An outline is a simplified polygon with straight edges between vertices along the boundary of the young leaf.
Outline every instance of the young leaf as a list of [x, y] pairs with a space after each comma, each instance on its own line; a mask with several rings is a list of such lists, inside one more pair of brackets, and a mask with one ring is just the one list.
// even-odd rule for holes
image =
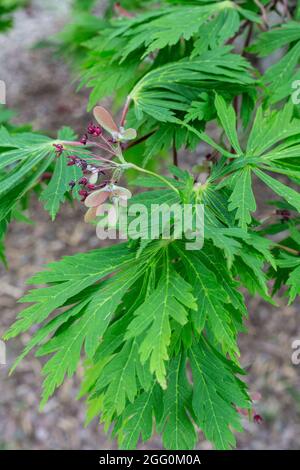
[[206, 438], [213, 442], [217, 449], [229, 449], [235, 445], [235, 439], [232, 430], [242, 431], [240, 416], [234, 406], [246, 409], [250, 407], [250, 400], [246, 392], [244, 384], [234, 375], [243, 373], [239, 368], [218, 353], [212, 347], [209, 342], [203, 338], [197, 342], [195, 342], [189, 353], [192, 371], [193, 381], [194, 385], [193, 390], [193, 409], [197, 419], [197, 423], [205, 434]]
[[215, 339], [216, 343], [219, 343], [225, 351], [233, 355], [238, 352], [238, 347], [236, 341], [236, 333], [233, 327], [230, 313], [227, 305], [229, 301], [228, 295], [216, 277], [215, 273], [211, 271], [202, 263], [200, 258], [192, 252], [184, 252], [181, 246], [177, 244], [176, 249], [186, 267], [186, 271], [188, 272], [190, 281], [194, 289], [194, 294], [197, 299], [198, 309], [192, 315], [192, 320], [196, 330], [200, 334], [203, 329], [207, 328], [211, 333]]
[[258, 169], [253, 170], [257, 176], [266, 184], [277, 194], [284, 198], [287, 202], [297, 209], [298, 212], [300, 212], [300, 194], [293, 189], [284, 184], [277, 180], [269, 176], [265, 173]]
[[50, 215], [52, 220], [54, 220], [59, 210], [61, 204], [65, 199], [65, 193], [70, 190], [69, 182], [73, 180], [77, 180], [81, 176], [81, 172], [79, 168], [75, 166], [67, 166], [65, 155], [57, 158], [53, 175], [48, 185], [41, 194], [40, 198], [44, 203], [44, 208], [48, 211]]
[[239, 222], [239, 225], [242, 229], [247, 230], [247, 226], [251, 223], [252, 218], [250, 213], [255, 212], [256, 208], [256, 203], [254, 195], [252, 190], [251, 169], [250, 167], [246, 167], [236, 173], [233, 180], [234, 188], [231, 195], [229, 199], [229, 203], [228, 208], [231, 211], [236, 210], [235, 217]]
[[187, 321], [187, 308], [196, 309], [195, 300], [191, 293], [191, 286], [183, 280], [179, 274], [172, 270], [167, 260], [164, 272], [155, 290], [135, 312], [135, 318], [130, 324], [125, 337], [127, 340], [131, 338], [136, 337], [144, 333], [145, 335], [140, 347], [141, 362], [143, 363], [150, 358], [150, 369], [152, 373], [155, 373], [157, 380], [164, 389], [166, 386], [166, 372], [165, 363], [169, 358], [168, 351], [171, 335], [171, 327], [170, 322], [171, 318], [183, 326]]
[[34, 324], [43, 322], [52, 311], [63, 306], [85, 289], [114, 271], [125, 266], [135, 259], [135, 253], [131, 251], [123, 244], [113, 246], [100, 250], [95, 250], [85, 254], [79, 254], [67, 257], [61, 261], [54, 263], [50, 263], [47, 270], [37, 274], [30, 279], [27, 283], [38, 284], [50, 283], [50, 286], [30, 291], [20, 300], [23, 302], [36, 302], [32, 306], [28, 307], [20, 313], [17, 320], [9, 329], [4, 336], [7, 339], [14, 337], [30, 328]]
[[91, 301], [78, 318], [65, 330], [54, 337], [39, 349], [37, 355], [45, 355], [55, 352], [55, 354], [45, 365], [42, 372], [46, 377], [43, 384], [43, 390], [41, 406], [45, 404], [54, 391], [63, 381], [65, 374], [72, 376], [76, 369], [78, 364], [83, 343], [85, 342], [85, 350], [89, 358], [93, 356], [106, 329], [110, 321], [122, 298], [130, 287], [143, 272], [139, 266], [125, 270], [105, 282]]
[[103, 394], [103, 406], [104, 410], [102, 420], [110, 419], [115, 414], [120, 415], [124, 410], [128, 399], [133, 404], [138, 392], [137, 371], [139, 363], [138, 349], [139, 345], [136, 339], [124, 343], [120, 351], [116, 352], [104, 367], [99, 378], [95, 384], [93, 392], [98, 395]]
[[194, 449], [197, 437], [194, 424], [189, 416], [192, 414], [191, 408], [192, 388], [187, 379], [186, 362], [186, 358], [179, 354], [171, 360], [168, 369], [168, 386], [163, 395], [164, 405], [164, 412], [163, 421], [166, 421], [163, 433], [163, 444], [166, 449], [177, 450], [181, 450]]
[[234, 149], [237, 154], [242, 155], [243, 153], [239, 143], [236, 126], [236, 115], [234, 109], [231, 105], [227, 105], [224, 99], [221, 95], [216, 94], [215, 99], [215, 104], [218, 116], [227, 136], [229, 141], [231, 145]]
[[288, 279], [287, 284], [290, 288], [289, 295], [290, 295], [290, 299], [289, 303], [291, 304], [295, 299], [297, 295], [300, 295], [300, 264], [298, 267], [291, 272]]
[[[250, 67], [246, 60], [241, 57], [232, 54], [229, 47], [225, 47], [206, 52], [194, 59], [184, 59], [178, 62], [167, 64], [152, 70], [147, 74], [138, 82], [130, 93], [135, 105], [135, 112], [139, 116], [145, 113], [162, 122], [176, 122], [175, 115], [176, 111], [188, 111], [191, 102], [195, 100], [200, 91], [211, 89], [212, 83], [218, 82], [219, 88], [225, 90], [228, 85], [232, 83], [243, 86], [253, 85], [254, 81], [249, 73]], [[186, 98], [187, 85], [193, 86], [196, 93], [198, 88], [198, 92], [193, 95], [191, 101]], [[154, 92], [159, 87], [160, 93]]]
[[155, 396], [154, 391], [155, 387], [154, 383], [149, 391], [143, 391], [132, 404], [128, 405], [122, 417], [122, 425], [118, 431], [118, 439], [120, 447], [125, 450], [135, 449], [141, 434], [143, 443], [151, 438], [153, 429], [153, 420], [155, 401]]

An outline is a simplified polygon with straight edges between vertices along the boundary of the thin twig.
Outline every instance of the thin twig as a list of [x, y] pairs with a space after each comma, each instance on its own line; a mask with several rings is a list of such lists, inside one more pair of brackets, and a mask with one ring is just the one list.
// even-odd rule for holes
[[226, 44], [231, 45], [240, 34], [242, 34], [248, 24], [250, 24], [250, 21], [248, 20], [241, 25], [239, 29], [235, 34], [235, 35], [230, 38], [227, 42]]
[[131, 97], [129, 96], [128, 95], [123, 109], [121, 118], [120, 125], [122, 128], [125, 124], [126, 118], [129, 108], [131, 100]]
[[278, 243], [277, 242], [275, 246], [284, 250], [290, 253], [298, 256], [300, 255], [300, 251], [298, 250], [293, 249], [289, 247], [282, 245]]
[[288, 1], [286, 0], [282, 0], [283, 8], [284, 17], [291, 18], [291, 14], [290, 16]]
[[158, 129], [157, 128], [155, 129], [147, 134], [146, 134], [138, 139], [134, 140], [134, 141], [129, 143], [124, 146], [123, 150], [127, 151], [126, 150], [135, 146], [145, 141], [155, 133]]
[[111, 164], [116, 165], [116, 163], [114, 161], [107, 159], [106, 158], [94, 153], [90, 152], [89, 155], [84, 157], [84, 160], [99, 160], [110, 163]]
[[261, 12], [262, 19], [266, 30], [269, 29], [268, 23], [268, 19], [266, 10], [263, 4], [258, 0], [254, 0], [255, 4], [257, 5]]
[[134, 164], [131, 164], [130, 167], [137, 170], [155, 177], [161, 180], [162, 181], [174, 191], [179, 195], [180, 194], [178, 189], [170, 182], [164, 178], [164, 177], [156, 173], [149, 170], [147, 170]]
[[242, 55], [246, 56], [244, 55], [247, 53], [246, 49], [247, 49], [251, 41], [253, 32], [253, 23], [250, 23], [249, 25], [249, 29], [246, 38]]
[[173, 165], [177, 167], [178, 167], [178, 155], [176, 146], [175, 137], [174, 135], [173, 140], [173, 145], [172, 149], [173, 153]]
[[134, 15], [125, 9], [121, 6], [120, 2], [116, 2], [114, 5], [114, 9], [117, 15], [121, 17], [129, 18], [133, 18], [134, 16]]
[[52, 178], [53, 174], [52, 172], [44, 172], [41, 177], [41, 180], [44, 181], [48, 180]]
[[110, 148], [108, 148], [105, 146], [99, 143], [95, 142], [93, 142], [94, 146], [95, 146], [104, 150], [108, 152], [113, 155], [115, 155], [115, 153], [112, 149], [111, 151], [111, 145]]
[[105, 146], [97, 142], [92, 142], [90, 141], [85, 145], [78, 141], [62, 141], [60, 142], [64, 145], [69, 145], [75, 147], [80, 147], [84, 150], [89, 147], [97, 147], [102, 149], [112, 154], [113, 155], [115, 155], [115, 153], [109, 143], [106, 144], [108, 144], [110, 148], [108, 148]]
[[268, 6], [266, 6], [266, 10], [269, 11], [273, 8], [276, 7], [277, 3], [279, 3], [280, 0], [272, 0], [274, 1], [270, 2]]
[[101, 136], [101, 138], [104, 142], [111, 150], [113, 154], [116, 154], [115, 150], [108, 140], [102, 135], [104, 134], [101, 134], [100, 138]]

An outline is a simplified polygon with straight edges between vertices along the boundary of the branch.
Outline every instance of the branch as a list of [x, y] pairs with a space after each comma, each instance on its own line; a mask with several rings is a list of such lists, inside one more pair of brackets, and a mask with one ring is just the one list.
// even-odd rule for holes
[[282, 245], [278, 243], [276, 243], [275, 246], [286, 251], [287, 252], [288, 252], [297, 256], [300, 256], [300, 251], [298, 250], [293, 249], [286, 246]]
[[143, 136], [142, 136], [138, 139], [125, 145], [123, 148], [124, 151], [137, 145], [145, 141], [155, 133], [158, 129], [156, 128], [147, 134]]
[[175, 139], [175, 135], [173, 138], [173, 149], [172, 147], [173, 153], [173, 165], [177, 167], [178, 167], [178, 155], [176, 147]]
[[125, 122], [126, 118], [129, 108], [131, 100], [131, 98], [132, 97], [128, 96], [127, 97], [123, 110], [121, 118], [120, 125], [122, 127], [124, 127]]
[[250, 20], [246, 20], [240, 27], [238, 31], [226, 42], [226, 44], [231, 45], [239, 35], [241, 35], [249, 23], [250, 24], [251, 24]]
[[258, 0], [254, 0], [255, 4], [257, 5], [261, 12], [262, 19], [266, 30], [269, 29], [268, 22], [267, 12], [263, 4]]
[[148, 174], [157, 178], [161, 180], [162, 181], [174, 191], [179, 195], [180, 195], [180, 193], [178, 189], [170, 182], [167, 180], [162, 176], [156, 173], [149, 170], [147, 170], [134, 164], [129, 164], [129, 167], [141, 172]]

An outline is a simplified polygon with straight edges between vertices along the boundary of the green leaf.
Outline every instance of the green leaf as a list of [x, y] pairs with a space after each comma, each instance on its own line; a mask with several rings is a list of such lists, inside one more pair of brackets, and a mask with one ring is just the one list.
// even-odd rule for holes
[[243, 153], [239, 143], [236, 127], [236, 115], [234, 109], [231, 104], [227, 105], [224, 99], [221, 95], [216, 94], [215, 99], [215, 104], [218, 116], [227, 136], [230, 143], [232, 147], [233, 147], [237, 154], [242, 155]]
[[106, 281], [88, 305], [83, 311], [78, 320], [73, 322], [70, 327], [66, 329], [61, 333], [55, 336], [37, 351], [37, 355], [45, 355], [55, 352], [55, 354], [47, 363], [43, 368], [42, 372], [46, 377], [43, 384], [43, 390], [41, 406], [45, 404], [56, 388], [61, 384], [64, 379], [65, 374], [72, 376], [76, 369], [79, 361], [83, 344], [85, 341], [85, 350], [89, 358], [93, 356], [108, 325], [123, 296], [134, 282], [138, 276], [142, 275], [142, 270], [138, 267], [125, 270]]
[[167, 261], [165, 267], [165, 271], [160, 280], [156, 288], [139, 308], [134, 313], [135, 317], [129, 326], [125, 338], [128, 339], [144, 334], [144, 338], [141, 344], [140, 349], [141, 362], [144, 363], [150, 358], [150, 369], [152, 373], [155, 373], [157, 380], [164, 389], [166, 386], [166, 372], [165, 363], [169, 358], [168, 352], [171, 336], [171, 326], [170, 322], [171, 318], [183, 326], [187, 321], [187, 308], [196, 309], [195, 300], [191, 293], [191, 287], [182, 279], [180, 275], [173, 271]]
[[136, 266], [123, 271], [112, 278], [106, 281], [104, 286], [94, 295], [92, 300], [86, 310], [85, 316], [88, 323], [85, 347], [86, 352], [89, 357], [93, 356], [99, 344], [99, 340], [103, 335], [110, 321], [112, 316], [124, 295], [127, 291], [142, 274], [146, 266], [141, 267], [138, 262]]
[[209, 22], [208, 22], [201, 26], [199, 33], [199, 38], [195, 41], [194, 46], [191, 57], [199, 55], [209, 48], [213, 49], [220, 46], [225, 43], [226, 39], [228, 39], [234, 35], [238, 30], [240, 25], [240, 18], [237, 10], [233, 9], [225, 9], [223, 10]]
[[265, 151], [269, 149], [274, 145], [281, 141], [283, 141], [289, 137], [299, 134], [299, 119], [293, 119], [293, 113], [294, 107], [292, 102], [288, 102], [281, 111], [269, 111], [264, 114], [262, 107], [258, 108], [255, 118], [248, 140], [246, 151], [246, 155], [251, 157], [262, 155]]
[[200, 333], [205, 327], [211, 332], [216, 342], [220, 344], [225, 351], [233, 355], [238, 352], [238, 347], [236, 341], [236, 333], [232, 323], [231, 315], [228, 306], [229, 299], [228, 295], [216, 277], [215, 273], [206, 267], [198, 256], [192, 252], [185, 252], [178, 243], [176, 249], [186, 267], [186, 271], [188, 272], [190, 281], [194, 289], [194, 294], [197, 300], [198, 308], [192, 315], [192, 319], [197, 332]]
[[236, 271], [236, 275], [241, 279], [242, 283], [249, 291], [253, 295], [257, 292], [266, 300], [276, 305], [269, 296], [268, 293], [267, 277], [263, 269], [265, 260], [262, 254], [252, 249], [252, 251], [249, 246], [244, 246], [244, 249], [240, 251], [239, 257], [236, 258], [234, 266]]
[[51, 163], [53, 157], [51, 154], [46, 156], [44, 160], [36, 167], [34, 172], [30, 174], [19, 183], [11, 189], [6, 193], [5, 198], [0, 199], [0, 221], [6, 219], [11, 212], [17, 205], [21, 199], [35, 184], [37, 179], [41, 176]]
[[252, 219], [251, 213], [256, 211], [256, 203], [254, 195], [252, 190], [251, 171], [251, 167], [246, 167], [236, 173], [233, 180], [234, 188], [230, 197], [229, 202], [228, 209], [232, 211], [236, 210], [235, 217], [239, 222], [239, 225], [241, 228], [246, 230]]
[[262, 33], [258, 36], [258, 40], [249, 48], [250, 51], [257, 54], [261, 57], [266, 56], [276, 50], [290, 43], [295, 41], [300, 40], [299, 22], [294, 21], [290, 21], [287, 23], [283, 23], [282, 25], [273, 27], [271, 30]]
[[300, 295], [300, 264], [298, 267], [291, 272], [288, 279], [287, 284], [290, 288], [289, 295], [290, 295], [290, 299], [289, 304], [291, 304], [295, 299], [297, 295]]
[[193, 381], [194, 385], [193, 390], [193, 399], [192, 403], [197, 422], [207, 439], [212, 441], [217, 449], [229, 449], [235, 446], [235, 439], [232, 430], [241, 431], [240, 416], [234, 406], [246, 409], [250, 407], [250, 400], [245, 389], [245, 385], [234, 375], [243, 373], [234, 364], [223, 357], [214, 350], [207, 340], [202, 337], [197, 343], [195, 342], [189, 353], [192, 371]]
[[[201, 38], [202, 27], [204, 27], [203, 34], [205, 34], [207, 28], [206, 24], [213, 15], [222, 12], [232, 12], [235, 7], [234, 2], [227, 1], [214, 3], [210, 5], [192, 5], [169, 7], [161, 10], [150, 16], [148, 14], [142, 15], [135, 21], [128, 21], [127, 32], [120, 28], [120, 32], [125, 36], [127, 42], [121, 53], [123, 61], [130, 53], [144, 46], [146, 48], [143, 57], [156, 50], [171, 46], [177, 43], [182, 38], [188, 40], [199, 31]], [[239, 15], [232, 13], [231, 20], [234, 18], [235, 25], [239, 24]], [[227, 37], [225, 31], [220, 37]], [[229, 20], [226, 26], [229, 27]]]
[[[152, 70], [142, 77], [131, 91], [130, 95], [134, 102], [136, 114], [140, 116], [143, 112], [162, 122], [176, 122], [175, 115], [176, 111], [188, 111], [191, 103], [197, 98], [200, 91], [212, 89], [213, 84], [217, 83], [218, 89], [225, 89], [231, 83], [242, 86], [253, 85], [255, 80], [249, 75], [250, 67], [246, 60], [241, 57], [231, 53], [229, 45], [206, 52], [194, 59], [183, 59], [177, 62], [167, 64]], [[190, 92], [191, 98], [187, 100], [188, 90]], [[195, 92], [191, 96], [191, 91]]]
[[69, 182], [73, 180], [75, 181], [79, 178], [82, 173], [78, 167], [74, 166], [69, 167], [67, 164], [66, 156], [65, 154], [57, 158], [53, 175], [48, 185], [41, 194], [40, 198], [44, 203], [44, 208], [48, 211], [50, 215], [52, 220], [54, 220], [59, 210], [61, 204], [65, 199], [65, 193], [70, 190]]
[[186, 359], [179, 354], [171, 360], [168, 369], [168, 386], [163, 396], [164, 404], [164, 414], [163, 419], [165, 423], [163, 434], [163, 444], [166, 449], [176, 450], [180, 450], [194, 449], [197, 438], [194, 425], [190, 418], [191, 412], [191, 408], [192, 388], [187, 379], [186, 363]]
[[[1, 157], [4, 161], [5, 166], [10, 165], [14, 162], [16, 162], [16, 167], [6, 175], [0, 179], [0, 196], [7, 192], [23, 180], [27, 176], [52, 152], [52, 158], [54, 158], [54, 152], [52, 147], [47, 144], [45, 145], [39, 145], [31, 149], [13, 150], [4, 154], [1, 154]], [[18, 160], [21, 163], [17, 163]]]
[[291, 92], [292, 87], [292, 83], [294, 80], [293, 73], [294, 75], [295, 68], [298, 64], [300, 57], [300, 41], [298, 41], [283, 57], [276, 63], [267, 69], [264, 75], [263, 80], [265, 84], [268, 88], [269, 98], [269, 103], [275, 103], [279, 101], [283, 97], [288, 96]]
[[[109, 325], [122, 299], [129, 289], [144, 272], [158, 251], [151, 246], [136, 262], [135, 253], [131, 253], [125, 246], [120, 245], [82, 255], [70, 257], [59, 263], [49, 264], [50, 270], [34, 277], [35, 281], [53, 283], [50, 287], [38, 289], [27, 294], [22, 300], [26, 302], [35, 302], [35, 304], [23, 311], [16, 322], [4, 336], [9, 338], [28, 328], [34, 323], [40, 323], [55, 309], [69, 305], [75, 305], [66, 312], [65, 309], [56, 317], [37, 332], [23, 352], [21, 358], [31, 350], [36, 344], [40, 344], [53, 330], [57, 328], [52, 338], [38, 349], [37, 355], [46, 355], [55, 353], [43, 368], [44, 379], [42, 407], [57, 387], [61, 384], [66, 374], [70, 377], [75, 371], [80, 358], [81, 351], [84, 343], [87, 356], [93, 357], [101, 339]], [[122, 267], [121, 271], [98, 285], [93, 285], [97, 280]], [[70, 277], [69, 268], [73, 274], [72, 281]], [[129, 262], [135, 260], [134, 264]], [[54, 279], [57, 284], [53, 284]]]
[[[10, 371], [11, 374], [23, 359], [27, 356], [30, 351], [36, 346], [40, 344], [52, 333], [59, 328], [64, 324], [68, 322], [70, 318], [74, 316], [79, 315], [82, 310], [90, 299], [88, 298], [81, 302], [77, 305], [67, 310], [63, 315], [59, 315], [54, 318], [47, 323], [37, 331], [28, 343], [22, 352], [15, 361]], [[6, 333], [6, 337], [9, 337], [10, 335]]]
[[120, 447], [125, 450], [135, 449], [141, 434], [143, 442], [144, 442], [150, 439], [152, 435], [153, 425], [154, 406], [155, 402], [154, 389], [154, 384], [149, 391], [145, 391], [140, 394], [134, 402], [133, 404], [129, 404], [124, 412], [122, 426], [118, 434], [118, 439]]
[[255, 174], [266, 184], [277, 194], [284, 198], [287, 202], [297, 209], [298, 212], [300, 212], [300, 194], [293, 189], [284, 184], [277, 180], [269, 176], [265, 173], [258, 169], [254, 169]]
[[289, 289], [289, 304], [293, 303], [298, 295], [300, 295], [300, 262], [298, 257], [292, 256], [284, 252], [277, 261], [277, 266], [287, 271], [287, 274], [284, 280]]
[[[19, 151], [20, 158], [22, 158], [23, 150], [27, 149], [28, 150], [33, 150], [32, 147], [39, 146], [43, 144], [49, 143], [52, 141], [49, 137], [42, 135], [38, 133], [22, 132], [9, 132], [4, 126], [0, 126], [0, 139], [1, 147], [8, 148], [21, 149], [21, 152]], [[16, 152], [15, 155], [19, 155]]]
[[50, 263], [47, 270], [37, 274], [31, 278], [28, 282], [35, 284], [44, 284], [49, 283], [49, 286], [30, 291], [20, 300], [23, 302], [36, 302], [19, 313], [17, 321], [9, 328], [4, 337], [7, 339], [14, 337], [30, 328], [34, 323], [40, 323], [45, 320], [52, 311], [63, 306], [81, 292], [101, 279], [135, 259], [135, 253], [130, 251], [125, 244], [121, 244], [100, 250], [96, 250], [83, 254], [79, 254], [67, 257], [60, 261], [55, 263]]
[[104, 367], [94, 387], [94, 393], [98, 395], [105, 392], [103, 399], [104, 417], [103, 419], [108, 420], [107, 415], [110, 420], [114, 413], [120, 415], [124, 410], [128, 399], [132, 403], [133, 403], [138, 393], [137, 370], [139, 366], [138, 347], [138, 342], [134, 339], [123, 344], [122, 348], [114, 355]]

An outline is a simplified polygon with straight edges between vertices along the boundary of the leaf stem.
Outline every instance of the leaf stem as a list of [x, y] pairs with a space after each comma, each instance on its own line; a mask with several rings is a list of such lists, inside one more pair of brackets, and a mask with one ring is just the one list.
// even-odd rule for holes
[[[105, 146], [97, 142], [87, 142], [87, 144], [85, 145], [78, 141], [58, 141], [63, 145], [76, 147], [80, 147], [83, 149], [90, 147], [97, 147], [102, 149], [112, 154], [113, 155], [115, 155], [115, 152], [112, 151], [112, 147], [108, 148]], [[106, 144], [110, 145], [109, 143]]]
[[132, 168], [138, 171], [148, 174], [157, 178], [164, 182], [167, 185], [174, 191], [179, 195], [180, 195], [180, 193], [178, 189], [171, 183], [163, 177], [154, 172], [145, 169], [134, 164], [130, 164], [130, 168]]
[[126, 99], [126, 100], [122, 113], [120, 124], [121, 127], [123, 127], [125, 123], [126, 118], [129, 108], [131, 100], [131, 98], [129, 94]]
[[285, 251], [298, 256], [300, 255], [300, 251], [294, 249], [278, 243], [276, 243], [275, 246], [281, 249], [285, 250]]
[[132, 142], [128, 143], [123, 149], [125, 151], [145, 141], [153, 135], [158, 129], [158, 127], [147, 134], [144, 135], [137, 139]]
[[262, 19], [264, 26], [265, 30], [268, 30], [269, 28], [268, 23], [268, 19], [266, 10], [263, 4], [258, 0], [254, 0], [254, 2], [260, 10]]
[[173, 138], [173, 149], [172, 147], [173, 153], [173, 165], [177, 167], [178, 167], [178, 155], [176, 147], [175, 136]]

